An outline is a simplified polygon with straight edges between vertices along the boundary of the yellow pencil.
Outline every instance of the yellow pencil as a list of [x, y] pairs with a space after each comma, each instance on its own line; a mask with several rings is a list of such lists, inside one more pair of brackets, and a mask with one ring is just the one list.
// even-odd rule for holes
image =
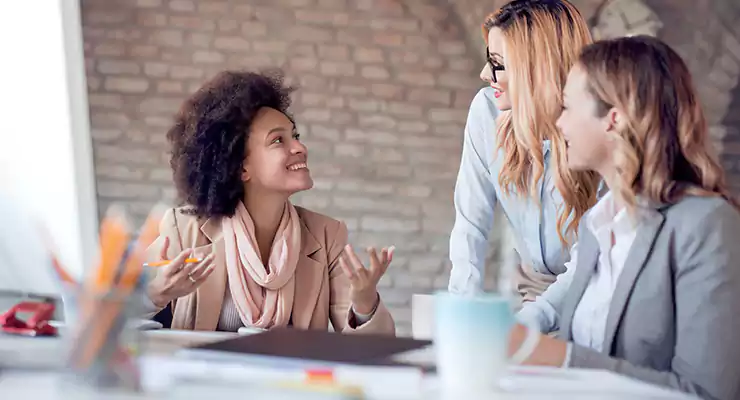
[[[147, 263], [144, 264], [145, 267], [160, 267], [165, 266], [172, 262], [172, 260], [164, 260], [160, 261]], [[202, 261], [202, 259], [194, 258], [187, 258], [186, 260], [185, 258], [185, 263], [198, 263]]]

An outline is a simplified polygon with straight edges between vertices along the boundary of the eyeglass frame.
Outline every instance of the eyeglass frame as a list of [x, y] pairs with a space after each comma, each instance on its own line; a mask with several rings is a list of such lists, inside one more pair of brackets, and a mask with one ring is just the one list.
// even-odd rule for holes
[[491, 69], [492, 73], [492, 77], [493, 83], [497, 83], [497, 80], [496, 71], [505, 71], [505, 69], [504, 65], [494, 61], [491, 57], [490, 52], [488, 46], [486, 46], [485, 50], [485, 54], [486, 60]]

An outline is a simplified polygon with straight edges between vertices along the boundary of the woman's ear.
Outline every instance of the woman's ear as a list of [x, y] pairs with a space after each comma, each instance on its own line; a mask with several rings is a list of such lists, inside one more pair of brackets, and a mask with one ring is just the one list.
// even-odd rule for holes
[[609, 136], [616, 135], [623, 131], [624, 126], [624, 120], [622, 112], [613, 106], [607, 113], [604, 119], [605, 126], [605, 130]]
[[619, 113], [617, 109], [613, 107], [607, 111], [606, 117], [605, 115], [604, 120], [604, 121], [606, 125], [606, 131], [609, 132], [616, 130], [617, 126], [618, 117], [617, 114]]
[[246, 167], [243, 167], [241, 178], [243, 182], [247, 182], [250, 178], [250, 175]]

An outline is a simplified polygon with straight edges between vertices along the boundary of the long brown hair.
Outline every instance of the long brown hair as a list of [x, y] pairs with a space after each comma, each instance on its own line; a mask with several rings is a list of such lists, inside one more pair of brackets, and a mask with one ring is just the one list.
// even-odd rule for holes
[[667, 45], [659, 40], [648, 36], [636, 36], [598, 42], [586, 48], [579, 59], [578, 66], [587, 74], [587, 85], [598, 102], [598, 112], [603, 116], [614, 107], [624, 114], [623, 120], [618, 121], [615, 153], [618, 171], [618, 177], [614, 189], [632, 210], [639, 195], [653, 202], [674, 204], [687, 194], [706, 196], [721, 196], [739, 209], [726, 184], [724, 171], [717, 160], [711, 145], [705, 115], [699, 103], [689, 70], [679, 55]]
[[512, 109], [503, 113], [498, 122], [498, 148], [503, 150], [503, 165], [498, 178], [503, 191], [508, 194], [512, 191], [538, 199], [537, 184], [544, 174], [543, 141], [549, 139], [552, 151], [551, 166], [554, 172], [555, 184], [563, 199], [557, 222], [558, 235], [563, 243], [567, 243], [564, 234], [570, 233], [575, 234], [581, 217], [595, 203], [599, 178], [595, 173], [570, 171], [567, 164], [565, 140], [555, 124], [562, 106], [562, 92], [569, 70], [576, 61], [581, 50], [592, 41], [587, 23], [576, 8], [566, 0], [514, 0], [486, 18], [482, 28], [486, 42], [491, 29], [498, 28], [502, 31], [507, 52], [505, 61], [509, 81]]

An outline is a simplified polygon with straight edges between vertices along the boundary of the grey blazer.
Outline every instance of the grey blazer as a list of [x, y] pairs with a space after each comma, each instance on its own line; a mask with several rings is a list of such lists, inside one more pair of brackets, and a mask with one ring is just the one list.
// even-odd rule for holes
[[[688, 196], [676, 204], [652, 207], [640, 221], [636, 236], [615, 289], [607, 318], [603, 352], [573, 344], [570, 360], [571, 367], [606, 369], [655, 384], [669, 387], [710, 399], [740, 399], [740, 213], [724, 200], [719, 198]], [[571, 287], [562, 304], [559, 338], [572, 342], [571, 328], [574, 312], [598, 263], [599, 248], [596, 240], [585, 226], [581, 223], [577, 266]]]

